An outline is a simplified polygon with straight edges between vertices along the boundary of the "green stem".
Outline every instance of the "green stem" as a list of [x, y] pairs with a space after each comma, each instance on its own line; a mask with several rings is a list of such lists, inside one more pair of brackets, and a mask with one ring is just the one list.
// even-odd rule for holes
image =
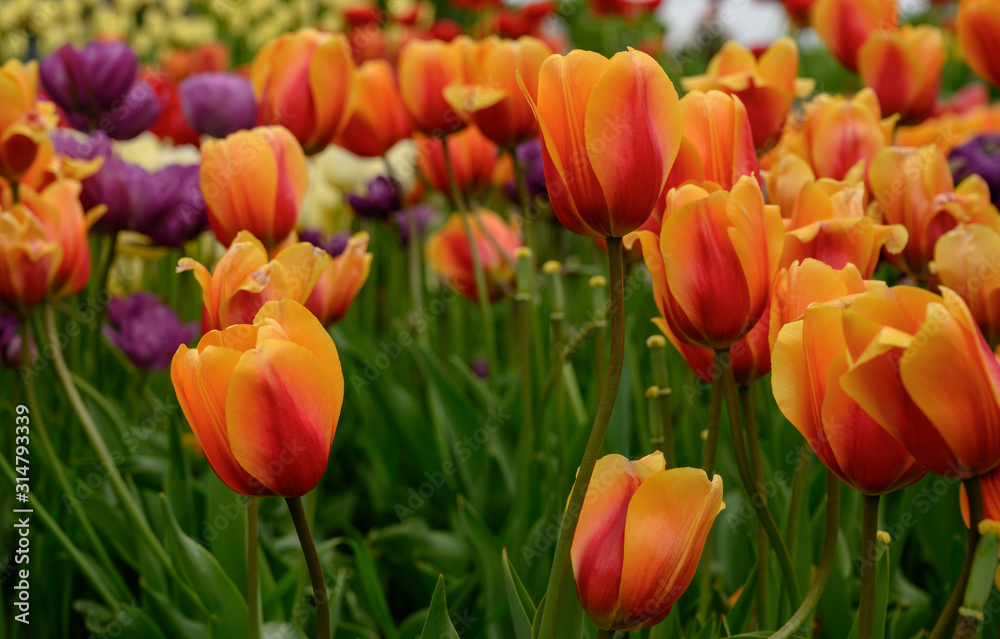
[[261, 634], [260, 621], [260, 615], [258, 553], [258, 508], [257, 497], [247, 496], [247, 597], [249, 617], [249, 639], [260, 639]]
[[564, 335], [563, 326], [565, 322], [565, 298], [561, 279], [560, 266], [557, 262], [550, 262], [543, 266], [550, 278], [551, 288], [550, 317], [554, 359], [553, 370], [558, 366], [558, 372], [555, 378], [554, 399], [554, 413], [558, 450], [557, 455], [560, 460], [559, 469], [561, 475], [566, 468], [566, 457], [565, 452], [568, 446], [568, 440], [566, 422], [566, 404], [563, 387], [564, 375], [561, 374], [564, 364], [561, 352]]
[[539, 639], [553, 639], [556, 635], [556, 622], [561, 595], [569, 576], [571, 547], [586, 494], [602, 446], [616, 398], [622, 371], [624, 355], [624, 274], [621, 238], [607, 238], [612, 300], [610, 311], [611, 319], [611, 351], [608, 372], [593, 426], [562, 523], [546, 591], [546, 601], [542, 614], [538, 635]]
[[330, 623], [329, 604], [325, 580], [322, 568], [313, 538], [309, 528], [308, 520], [300, 497], [286, 498], [286, 500], [303, 552], [311, 580], [316, 608], [317, 626], [317, 639], [330, 639]]
[[530, 196], [528, 191], [524, 169], [519, 162], [516, 153], [516, 146], [512, 146], [509, 150], [512, 161], [516, 184], [518, 192], [522, 214], [524, 221], [526, 244], [532, 251], [532, 255], [536, 255], [535, 216]]
[[[423, 307], [423, 295], [424, 291], [422, 269], [422, 238], [419, 232], [415, 213], [412, 208], [406, 205], [403, 191], [395, 175], [388, 157], [382, 156], [388, 178], [396, 193], [400, 203], [404, 208], [408, 233], [407, 258], [407, 275], [413, 309], [417, 311]], [[425, 330], [417, 333], [417, 341], [426, 344], [428, 337]]]
[[770, 639], [788, 639], [794, 635], [798, 629], [803, 626], [815, 610], [822, 596], [831, 573], [839, 534], [840, 508], [840, 499], [841, 489], [840, 480], [832, 473], [828, 472], [827, 485], [827, 506], [826, 523], [822, 553], [814, 579], [806, 596], [801, 605], [789, 620]]
[[787, 548], [778, 529], [772, 514], [763, 498], [763, 486], [757, 483], [753, 475], [747, 452], [740, 414], [738, 394], [733, 375], [732, 358], [727, 348], [722, 351], [725, 356], [722, 371], [726, 395], [727, 408], [731, 425], [734, 454], [741, 479], [751, 504], [758, 516], [776, 553], [781, 571], [788, 588], [786, 594], [792, 608], [798, 608], [801, 602], [793, 567]]
[[[440, 138], [443, 152], [443, 161], [455, 203], [458, 208], [469, 247], [472, 260], [478, 300], [482, 316], [487, 357], [490, 369], [490, 379], [497, 379], [500, 373], [497, 358], [493, 319], [484, 272], [478, 246], [469, 221], [469, 210], [457, 183], [447, 144], [446, 138]], [[481, 231], [485, 234], [485, 227]]]
[[876, 568], [878, 521], [878, 515], [880, 495], [863, 495], [861, 583], [858, 631], [858, 639], [871, 639], [874, 626], [874, 616], [876, 581]]
[[598, 629], [597, 639], [613, 639], [616, 633], [614, 630], [610, 630]]
[[725, 378], [722, 373], [724, 366], [723, 357], [726, 351], [715, 350], [713, 371], [715, 376], [711, 385], [707, 435], [703, 456], [702, 467], [710, 479], [713, 475], [716, 461], [721, 419], [722, 402], [724, 394]]
[[[650, 346], [653, 375], [657, 390], [655, 399], [651, 399], [658, 407], [658, 420], [652, 421], [653, 414], [650, 423], [651, 443], [655, 449], [662, 450], [667, 468], [674, 468], [676, 464], [672, 418], [670, 404], [671, 389], [666, 359], [666, 344], [662, 336], [654, 336], [658, 338], [655, 344]], [[649, 345], [653, 337], [646, 343]]]
[[[747, 440], [754, 479], [757, 485], [764, 485], [763, 464], [751, 387], [743, 384], [739, 389], [739, 395], [742, 414], [747, 433]], [[757, 618], [759, 627], [764, 628], [771, 627], [767, 605], [767, 572], [769, 552], [768, 547], [768, 537], [762, 523], [758, 521], [758, 559], [757, 582]], [[761, 494], [761, 498], [766, 505], [766, 494]]]
[[970, 521], [967, 551], [963, 566], [952, 593], [928, 639], [944, 639], [955, 624], [958, 614], [958, 610], [964, 598], [966, 588], [980, 537], [979, 530], [979, 524], [984, 516], [982, 491], [980, 477], [976, 476], [963, 480], [967, 494], [970, 511]]
[[15, 204], [19, 203], [20, 199], [19, 194], [19, 181], [12, 181], [11, 183], [12, 199], [12, 203]]

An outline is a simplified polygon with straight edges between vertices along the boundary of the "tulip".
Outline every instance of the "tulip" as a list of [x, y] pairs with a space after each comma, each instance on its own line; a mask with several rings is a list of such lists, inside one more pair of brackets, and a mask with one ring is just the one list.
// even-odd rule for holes
[[228, 247], [238, 232], [248, 230], [271, 249], [281, 243], [295, 227], [308, 184], [308, 167], [302, 149], [288, 130], [282, 127], [259, 127], [248, 131], [239, 131], [220, 141], [208, 140], [202, 147], [200, 181], [207, 207], [210, 225], [220, 242]]
[[858, 67], [859, 50], [876, 31], [894, 28], [898, 22], [896, 0], [817, 0], [813, 6], [811, 16], [811, 23], [831, 54], [842, 65], [851, 71], [856, 71]]
[[589, 0], [588, 4], [596, 16], [605, 16], [611, 14], [618, 15], [628, 20], [634, 20], [645, 14], [650, 14], [655, 12], [663, 0]]
[[[545, 180], [543, 154], [540, 141], [537, 137], [517, 146], [515, 151], [516, 159], [519, 165], [523, 167], [525, 183], [529, 197], [534, 200], [540, 197], [547, 197], [546, 184]], [[506, 195], [515, 203], [519, 202], [518, 188], [515, 180], [511, 179], [505, 186]]]
[[52, 100], [67, 112], [67, 118], [74, 128], [85, 131], [102, 130], [114, 139], [125, 140], [133, 138], [151, 126], [160, 114], [163, 104], [147, 82], [138, 79], [138, 57], [126, 43], [110, 41], [91, 41], [82, 49], [77, 49], [70, 44], [65, 44], [40, 63], [40, 79], [43, 87]]
[[[512, 286], [515, 276], [514, 253], [522, 244], [519, 234], [494, 212], [481, 209], [468, 218], [486, 279], [486, 292], [491, 301], [503, 296], [504, 289]], [[455, 213], [436, 231], [430, 235], [425, 246], [425, 255], [430, 268], [471, 301], [478, 301], [470, 244], [464, 228], [461, 214]]]
[[427, 135], [443, 136], [457, 131], [465, 127], [465, 122], [444, 97], [444, 91], [448, 86], [464, 83], [466, 73], [465, 62], [467, 52], [472, 46], [472, 40], [465, 36], [460, 36], [449, 42], [434, 40], [412, 40], [404, 46], [401, 52], [397, 69], [399, 82], [399, 88], [403, 103], [418, 130]]
[[202, 73], [187, 77], [178, 86], [181, 107], [186, 119], [198, 133], [218, 138], [223, 138], [239, 130], [253, 128], [256, 116], [256, 105], [253, 86], [249, 80], [239, 75], [228, 73]]
[[974, 138], [965, 144], [952, 150], [949, 155], [949, 165], [952, 171], [955, 183], [959, 183], [973, 174], [980, 176], [987, 183], [994, 205], [1000, 206], [1000, 134], [994, 133], [988, 133]]
[[392, 67], [384, 60], [368, 60], [359, 67], [355, 80], [356, 98], [347, 122], [336, 143], [356, 155], [364, 157], [382, 157], [399, 141], [410, 137], [412, 127], [409, 116], [403, 105]]
[[536, 101], [540, 67], [552, 52], [548, 45], [535, 37], [523, 37], [516, 40], [502, 40], [493, 36], [476, 43], [469, 53], [467, 76], [464, 84], [453, 84], [444, 89], [444, 98], [465, 120], [475, 124], [484, 135], [500, 147], [509, 147], [525, 141], [537, 135], [537, 124], [527, 100], [518, 87], [516, 75], [518, 73], [527, 88], [529, 99]]
[[318, 229], [307, 229], [299, 233], [299, 240], [303, 242], [308, 242], [313, 245], [322, 249], [334, 257], [338, 256], [345, 251], [352, 237], [351, 232], [345, 232], [335, 233], [325, 236]]
[[307, 300], [314, 286], [331, 258], [325, 251], [306, 242], [293, 244], [281, 250], [271, 259], [262, 243], [249, 232], [241, 231], [211, 274], [206, 267], [190, 258], [182, 258], [178, 263], [177, 272], [191, 270], [202, 289], [203, 308], [202, 317], [202, 331], [221, 330], [232, 325], [250, 322], [265, 303], [274, 300], [291, 299], [303, 304]]
[[941, 75], [946, 57], [942, 36], [938, 28], [924, 25], [915, 27], [907, 24], [894, 31], [889, 32], [877, 31], [861, 48], [858, 55], [859, 73], [864, 85], [873, 88], [879, 99], [883, 112], [889, 114], [898, 113], [905, 121], [918, 122], [926, 118], [934, 107], [940, 89]]
[[[0, 365], [12, 369], [17, 369], [24, 364], [24, 358], [21, 328], [21, 322], [28, 320], [21, 319], [10, 313], [0, 313]], [[29, 365], [37, 359], [37, 347], [35, 341], [29, 333]]]
[[780, 0], [784, 7], [792, 25], [798, 28], [803, 28], [809, 26], [810, 13], [815, 0]]
[[682, 86], [689, 91], [703, 91], [718, 90], [738, 97], [745, 107], [748, 115], [755, 145], [759, 148], [767, 147], [780, 136], [783, 125], [796, 96], [804, 96], [812, 92], [815, 82], [809, 79], [798, 79], [799, 55], [794, 39], [784, 37], [775, 42], [757, 59], [751, 51], [734, 41], [727, 41], [721, 49], [709, 62], [706, 74], [691, 76], [682, 79]]
[[258, 102], [257, 124], [285, 126], [299, 142], [307, 154], [314, 154], [334, 142], [346, 124], [353, 100], [355, 67], [345, 36], [324, 33], [308, 27], [292, 33], [286, 33], [268, 42], [257, 52], [252, 65], [251, 77]]
[[913, 457], [935, 474], [965, 479], [992, 470], [1000, 461], [1000, 364], [979, 331], [967, 306], [954, 292], [942, 287], [942, 297], [921, 289], [901, 286], [869, 292], [854, 299], [843, 313], [843, 333], [847, 344], [849, 370], [840, 378], [843, 391], [905, 447]]
[[665, 618], [692, 580], [706, 540], [717, 515], [724, 509], [722, 478], [717, 474], [710, 480], [702, 469], [690, 468], [666, 469], [663, 454], [656, 452], [634, 462], [614, 453], [598, 459], [581, 511], [571, 550], [572, 564], [578, 597], [583, 609], [598, 627], [605, 630], [625, 631], [653, 626]]
[[995, 228], [978, 224], [961, 225], [942, 235], [935, 245], [933, 266], [940, 283], [952, 290], [965, 301], [984, 336], [993, 348], [1000, 344], [1000, 232]]
[[104, 210], [97, 208], [85, 214], [79, 200], [80, 183], [69, 180], [60, 180], [48, 186], [40, 194], [27, 186], [20, 188], [20, 201], [9, 208], [0, 211], [0, 307], [22, 314], [33, 307], [46, 301], [54, 301], [78, 293], [86, 286], [91, 270], [91, 259], [87, 231]]
[[51, 159], [53, 152], [46, 129], [40, 117], [36, 96], [37, 63], [32, 62], [24, 65], [18, 59], [7, 60], [0, 69], [0, 178], [19, 183], [33, 167], [44, 165]]
[[915, 483], [928, 471], [868, 413], [844, 392], [840, 383], [849, 368], [848, 352], [841, 320], [841, 310], [830, 306], [814, 305], [805, 310], [803, 319], [786, 324], [778, 334], [772, 355], [772, 387], [778, 407], [806, 440], [826, 467], [848, 485], [866, 495], [881, 495]]
[[109, 301], [106, 310], [109, 323], [101, 328], [107, 338], [124, 353], [138, 369], [153, 371], [167, 369], [178, 346], [191, 340], [197, 334], [197, 325], [193, 323], [182, 323], [176, 313], [167, 305], [149, 293], [140, 291], [123, 298], [114, 298]]
[[201, 44], [189, 49], [176, 48], [168, 51], [161, 57], [161, 66], [173, 82], [180, 82], [190, 76], [201, 73], [222, 72], [229, 68], [230, 56], [227, 45], [222, 42], [216, 41]]
[[672, 192], [659, 236], [649, 231], [640, 231], [626, 239], [626, 248], [638, 240], [641, 244], [644, 259], [653, 278], [655, 292], [666, 324], [679, 342], [704, 348], [725, 349], [740, 341], [764, 315], [771, 296], [771, 286], [777, 272], [782, 248], [782, 223], [778, 207], [764, 204], [762, 193], [755, 179], [744, 175], [728, 193], [710, 182], [700, 186], [689, 184]]
[[647, 220], [659, 197], [681, 145], [683, 114], [672, 83], [660, 66], [646, 54], [631, 49], [616, 54], [609, 60], [596, 53], [576, 49], [566, 56], [552, 55], [542, 66], [539, 77], [537, 104], [522, 81], [522, 90], [528, 98], [537, 119], [542, 140], [547, 187], [553, 211], [562, 223], [573, 232], [594, 237], [621, 237], [638, 228]]
[[344, 383], [337, 347], [317, 319], [297, 302], [290, 299], [265, 303], [250, 325], [243, 324], [205, 334], [195, 350], [181, 344], [171, 362], [171, 378], [180, 405], [212, 469], [229, 488], [244, 495], [277, 495], [296, 498], [315, 488], [325, 472], [343, 401]]
[[140, 79], [146, 82], [162, 104], [163, 108], [155, 121], [148, 127], [148, 131], [160, 139], [169, 141], [173, 146], [190, 145], [197, 147], [200, 143], [201, 135], [194, 129], [183, 111], [178, 85], [167, 75], [158, 70], [146, 68], [140, 72]]
[[787, 219], [792, 217], [799, 194], [805, 185], [816, 181], [816, 176], [809, 163], [798, 155], [790, 154], [779, 158], [763, 176], [769, 203], [779, 206], [783, 218]]
[[995, 86], [1000, 88], [1000, 64], [995, 53], [1000, 40], [1000, 8], [994, 0], [960, 0], [956, 24], [960, 47], [969, 66], [977, 73]]
[[445, 163], [442, 145], [447, 144], [456, 186], [459, 192], [468, 197], [481, 195], [490, 185], [497, 165], [498, 150], [495, 144], [487, 138], [474, 126], [470, 126], [465, 130], [448, 136], [444, 139], [420, 135], [416, 136], [418, 151], [418, 168], [424, 177], [433, 188], [451, 198], [452, 192]]
[[684, 135], [678, 155], [668, 177], [665, 189], [679, 186], [688, 180], [713, 182], [728, 190], [745, 174], [760, 180], [758, 162], [746, 109], [739, 98], [715, 90], [705, 93], [694, 91], [685, 95], [680, 101], [684, 125]]
[[901, 127], [897, 130], [895, 142], [896, 146], [915, 147], [934, 145], [946, 155], [950, 154], [952, 150], [969, 142], [979, 135], [1000, 132], [1000, 105], [980, 105], [961, 112], [947, 112], [935, 117], [930, 118], [918, 125]]
[[367, 184], [368, 192], [366, 196], [351, 194], [346, 197], [347, 201], [356, 214], [364, 218], [372, 219], [385, 220], [394, 212], [399, 210], [402, 206], [397, 187], [386, 176], [379, 176]]
[[331, 253], [332, 259], [321, 274], [304, 305], [316, 316], [324, 326], [331, 326], [341, 320], [346, 314], [354, 300], [367, 280], [370, 271], [373, 255], [367, 252], [369, 237], [367, 232], [360, 232], [351, 237], [343, 251], [336, 254]]
[[873, 200], [869, 207], [869, 216], [893, 224], [903, 224], [909, 233], [909, 240], [900, 254], [890, 256], [890, 260], [902, 270], [921, 280], [928, 281], [930, 277], [929, 264], [933, 258], [935, 244], [942, 235], [961, 223], [983, 224], [1000, 230], [1000, 214], [990, 201], [989, 190], [984, 181], [977, 176], [971, 176], [955, 189], [950, 169], [943, 155], [935, 146], [916, 149], [890, 147], [879, 153], [873, 160], [868, 174]]

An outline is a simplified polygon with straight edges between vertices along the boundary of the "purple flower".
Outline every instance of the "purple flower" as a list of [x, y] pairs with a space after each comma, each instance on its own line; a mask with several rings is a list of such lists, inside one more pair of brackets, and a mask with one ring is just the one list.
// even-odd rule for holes
[[68, 121], [77, 129], [87, 131], [102, 130], [115, 139], [129, 139], [146, 130], [156, 120], [163, 108], [163, 103], [147, 83], [137, 79], [138, 59], [134, 51], [123, 42], [89, 42], [82, 50], [67, 43], [41, 62], [39, 70], [40, 81], [45, 91], [54, 102], [66, 111]]
[[[516, 150], [517, 161], [524, 170], [525, 181], [529, 196], [533, 199], [540, 197], [547, 197], [547, 190], [545, 180], [543, 158], [540, 140], [535, 138], [519, 145]], [[504, 190], [509, 199], [515, 202], [520, 202], [517, 183], [513, 180], [505, 185]]]
[[436, 210], [429, 204], [420, 204], [394, 213], [400, 241], [403, 246], [408, 246], [409, 242], [409, 228], [408, 211], [414, 215], [418, 234], [423, 237], [427, 227], [433, 218]]
[[958, 183], [971, 175], [976, 174], [982, 177], [989, 187], [992, 200], [995, 205], [1000, 206], [1000, 134], [990, 133], [978, 136], [962, 146], [952, 150], [949, 159], [955, 182]]
[[481, 379], [489, 379], [489, 366], [487, 361], [483, 359], [477, 359], [470, 361], [469, 365], [474, 374]]
[[197, 333], [197, 324], [193, 322], [184, 325], [173, 310], [150, 293], [137, 292], [123, 298], [112, 298], [106, 308], [109, 324], [102, 328], [104, 335], [128, 357], [137, 368], [151, 371], [167, 369], [171, 360], [179, 345], [193, 339]]
[[302, 230], [299, 239], [302, 241], [311, 243], [315, 246], [323, 249], [333, 257], [336, 257], [343, 253], [347, 246], [351, 237], [351, 232], [334, 233], [324, 238], [320, 231], [312, 229]]
[[[22, 365], [22, 341], [20, 320], [14, 314], [4, 313], [0, 315], [0, 365], [10, 368], [16, 369]], [[30, 361], [34, 362], [37, 357], [37, 349], [33, 338], [29, 337]]]
[[218, 138], [222, 138], [241, 129], [252, 129], [255, 123], [257, 110], [253, 87], [249, 80], [236, 74], [211, 72], [193, 75], [182, 81], [178, 86], [181, 108], [186, 119], [197, 132]]
[[384, 176], [378, 176], [368, 184], [368, 194], [364, 197], [354, 194], [346, 196], [347, 202], [359, 216], [372, 219], [386, 219], [392, 213], [401, 208], [401, 203], [396, 189], [390, 180]]

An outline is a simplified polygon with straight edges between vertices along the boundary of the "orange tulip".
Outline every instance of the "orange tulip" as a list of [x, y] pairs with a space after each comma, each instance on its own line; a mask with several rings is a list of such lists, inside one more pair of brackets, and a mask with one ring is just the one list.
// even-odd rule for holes
[[357, 155], [364, 157], [381, 157], [399, 141], [410, 137], [412, 124], [402, 102], [391, 65], [384, 60], [370, 60], [360, 65], [355, 78], [356, 98], [346, 124], [337, 141], [338, 145]]
[[892, 32], [878, 31], [861, 47], [858, 55], [859, 73], [864, 85], [873, 89], [877, 95], [883, 112], [888, 114], [899, 113], [904, 120], [919, 122], [926, 118], [934, 108], [938, 96], [946, 55], [941, 33], [938, 28], [925, 25], [915, 27], [907, 24]]
[[676, 160], [668, 176], [665, 188], [669, 189], [681, 185], [688, 180], [713, 182], [728, 190], [744, 175], [754, 176], [760, 182], [758, 162], [746, 109], [739, 98], [715, 90], [705, 93], [694, 91], [684, 96], [680, 101], [684, 125], [684, 135]]
[[31, 62], [26, 65], [15, 59], [10, 59], [0, 69], [0, 177], [10, 181], [20, 181], [32, 167], [45, 165], [53, 158], [54, 151], [36, 101], [36, 90], [38, 67], [37, 62]]
[[970, 67], [977, 73], [995, 86], [1000, 87], [1000, 62], [997, 58], [997, 48], [1000, 44], [1000, 5], [994, 0], [961, 0], [956, 21], [956, 28], [961, 49]]
[[416, 139], [418, 150], [418, 167], [421, 173], [433, 188], [452, 199], [452, 191], [445, 165], [442, 144], [447, 143], [450, 160], [458, 190], [467, 196], [476, 196], [482, 194], [490, 185], [497, 165], [498, 151], [496, 145], [487, 138], [474, 125], [445, 138], [417, 135]]
[[20, 202], [7, 208], [0, 207], [0, 308], [22, 313], [43, 302], [57, 300], [80, 292], [87, 284], [91, 270], [91, 259], [87, 231], [103, 212], [103, 207], [84, 213], [79, 198], [81, 187], [79, 183], [71, 180], [59, 180], [49, 185], [40, 194], [25, 184], [20, 189]]
[[896, 0], [817, 0], [812, 9], [811, 23], [833, 57], [837, 59], [843, 66], [852, 71], [857, 71], [859, 50], [876, 31], [894, 28], [898, 22]]
[[449, 104], [466, 120], [477, 125], [485, 136], [501, 147], [510, 147], [537, 135], [537, 124], [528, 102], [518, 88], [516, 74], [520, 74], [532, 100], [537, 100], [537, 87], [540, 67], [552, 51], [546, 43], [534, 37], [524, 36], [516, 40], [500, 39], [492, 36], [476, 43], [469, 52], [466, 84], [454, 84], [445, 88], [444, 95]]
[[815, 83], [812, 79], [798, 78], [799, 64], [799, 53], [794, 40], [786, 37], [776, 41], [758, 59], [752, 52], [733, 40], [727, 41], [720, 50], [709, 62], [706, 74], [691, 76], [682, 79], [683, 88], [688, 91], [702, 91], [719, 90], [738, 97], [746, 108], [752, 130], [754, 143], [759, 148], [767, 147], [780, 136], [784, 122], [796, 96], [805, 96], [812, 92]]
[[171, 363], [171, 378], [180, 405], [212, 469], [226, 485], [240, 494], [298, 497], [315, 488], [325, 472], [344, 397], [344, 381], [336, 345], [316, 318], [302, 304], [289, 300], [267, 302], [255, 316], [252, 325], [242, 324], [204, 334], [195, 350], [181, 344]]
[[573, 232], [594, 237], [621, 237], [643, 225], [655, 206], [680, 147], [683, 128], [683, 117], [676, 91], [663, 69], [647, 54], [631, 49], [607, 59], [596, 53], [577, 49], [565, 56], [553, 55], [543, 64], [539, 73], [537, 103], [521, 81], [522, 90], [531, 103], [541, 134], [546, 183], [553, 211], [561, 222]]
[[417, 129], [428, 135], [443, 136], [466, 127], [464, 120], [445, 98], [444, 92], [447, 87], [464, 83], [466, 79], [466, 61], [468, 52], [473, 46], [471, 38], [460, 36], [449, 42], [415, 39], [408, 42], [400, 53], [398, 68], [399, 86], [403, 103], [413, 120]]
[[644, 259], [651, 274], [666, 324], [678, 341], [693, 346], [717, 349], [730, 347], [744, 337], [763, 316], [770, 300], [772, 283], [777, 272], [782, 248], [782, 223], [778, 207], [764, 204], [760, 188], [753, 178], [744, 175], [729, 193], [708, 182], [701, 186], [689, 184], [673, 191], [659, 237], [649, 231], [639, 231], [625, 239], [628, 248], [636, 241], [641, 242]]
[[843, 391], [901, 443], [919, 462], [937, 475], [965, 478], [984, 473], [1000, 464], [1000, 364], [979, 331], [967, 306], [954, 292], [942, 287], [942, 297], [918, 288], [900, 286], [869, 292], [854, 299], [843, 313], [843, 332], [847, 343], [849, 370], [840, 378]]
[[895, 144], [899, 146], [914, 147], [934, 145], [946, 156], [950, 155], [951, 150], [966, 143], [978, 135], [991, 132], [1000, 132], [1000, 105], [981, 105], [962, 112], [947, 112], [935, 117], [929, 118], [919, 125], [899, 127], [896, 134]]
[[202, 289], [203, 306], [202, 329], [205, 333], [211, 330], [221, 330], [232, 325], [249, 323], [266, 302], [288, 298], [303, 303], [307, 300], [314, 286], [331, 259], [325, 251], [306, 242], [293, 244], [283, 249], [270, 260], [264, 245], [248, 231], [241, 231], [211, 274], [206, 267], [190, 258], [182, 258], [178, 263], [177, 272], [192, 270]]
[[772, 355], [772, 387], [777, 406], [803, 436], [825, 466], [852, 488], [869, 495], [884, 494], [915, 483], [928, 471], [868, 413], [844, 392], [840, 384], [849, 367], [848, 353], [841, 321], [842, 310], [830, 306], [814, 305], [805, 310], [804, 318], [787, 324], [779, 331]]
[[288, 130], [282, 127], [258, 127], [249, 131], [239, 131], [221, 140], [206, 140], [201, 148], [200, 184], [212, 230], [223, 245], [228, 246], [240, 231], [248, 230], [270, 249], [279, 245], [295, 227], [308, 184], [308, 167], [302, 149]]
[[307, 154], [317, 153], [335, 140], [346, 124], [353, 100], [355, 67], [348, 43], [342, 34], [332, 34], [307, 28], [291, 33], [286, 33], [266, 43], [257, 53], [252, 64], [251, 76], [258, 101], [258, 125], [281, 125], [287, 128], [298, 141]]
[[340, 321], [346, 314], [354, 300], [367, 280], [370, 270], [373, 255], [367, 252], [369, 237], [367, 232], [359, 232], [350, 239], [343, 253], [333, 258], [322, 272], [306, 302], [305, 306], [326, 326], [330, 326]]
[[930, 279], [929, 264], [933, 258], [935, 244], [942, 235], [961, 223], [978, 223], [1000, 230], [1000, 214], [990, 200], [989, 188], [978, 175], [970, 176], [955, 189], [948, 162], [935, 146], [918, 149], [892, 147], [885, 149], [873, 159], [868, 174], [873, 200], [869, 207], [869, 216], [893, 224], [903, 224], [909, 233], [909, 240], [900, 254], [889, 257], [899, 268], [919, 279], [926, 281]]
[[607, 455], [597, 461], [572, 543], [571, 555], [577, 593], [583, 609], [600, 629], [625, 631], [653, 626], [665, 618], [693, 578], [706, 540], [717, 515], [724, 509], [722, 477], [716, 474], [710, 481], [703, 470], [692, 468], [665, 469], [663, 454], [657, 452], [633, 462], [620, 455]]
[[[512, 287], [515, 275], [514, 254], [522, 244], [519, 234], [494, 212], [481, 209], [468, 218], [486, 279], [486, 285], [489, 298], [495, 300], [502, 296], [504, 289]], [[425, 255], [430, 268], [457, 289], [461, 294], [474, 301], [478, 300], [471, 253], [461, 214], [454, 213], [438, 231], [430, 235], [425, 246]]]
[[791, 217], [795, 208], [795, 204], [802, 189], [806, 184], [816, 181], [816, 175], [807, 161], [798, 155], [790, 154], [779, 158], [763, 175], [769, 203], [779, 206], [783, 218], [787, 219]]
[[878, 224], [864, 213], [864, 184], [853, 185], [828, 179], [822, 179], [802, 186], [789, 217], [785, 221], [785, 240], [781, 263], [784, 268], [796, 261], [815, 258], [839, 270], [849, 263], [855, 265], [863, 277], [871, 278], [883, 250], [890, 255], [899, 254], [907, 244], [908, 233], [905, 227], [899, 224]]
[[935, 245], [934, 254], [934, 270], [942, 285], [956, 292], [967, 304], [981, 331], [994, 349], [1000, 342], [1000, 233], [997, 229], [977, 224], [961, 225], [942, 235]]

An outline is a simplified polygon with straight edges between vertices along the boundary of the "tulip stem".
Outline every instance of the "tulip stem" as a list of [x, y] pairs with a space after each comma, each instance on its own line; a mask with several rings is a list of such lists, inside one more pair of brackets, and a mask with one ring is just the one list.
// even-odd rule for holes
[[533, 255], [536, 255], [536, 237], [534, 224], [536, 216], [533, 209], [533, 205], [527, 187], [526, 179], [524, 168], [518, 161], [516, 150], [516, 146], [512, 145], [509, 151], [511, 157], [524, 223], [526, 244], [531, 250]]
[[[404, 208], [408, 234], [407, 251], [407, 274], [413, 308], [418, 313], [423, 306], [423, 281], [421, 256], [422, 250], [422, 239], [419, 232], [416, 215], [412, 208], [406, 205], [402, 188], [395, 175], [391, 164], [387, 156], [382, 157], [388, 179], [393, 188], [400, 203]], [[427, 344], [427, 336], [426, 331], [421, 331], [417, 333], [417, 341]]]
[[597, 639], [613, 639], [616, 633], [614, 630], [610, 630], [598, 629]]
[[711, 387], [708, 417], [707, 434], [703, 456], [702, 466], [709, 478], [714, 477], [714, 470], [716, 461], [721, 419], [722, 402], [725, 391], [725, 376], [723, 375], [724, 365], [723, 357], [726, 351], [722, 350], [715, 350], [713, 371], [714, 377]]
[[12, 203], [15, 204], [19, 203], [20, 199], [19, 194], [19, 182], [15, 180], [10, 183], [11, 187], [12, 199]]
[[964, 599], [966, 588], [971, 571], [980, 537], [979, 530], [979, 524], [984, 517], [983, 495], [979, 475], [963, 480], [969, 504], [970, 516], [967, 551], [961, 572], [955, 585], [952, 594], [933, 629], [928, 639], [946, 639], [947, 635], [956, 622], [959, 607]]
[[763, 497], [763, 485], [755, 480], [748, 457], [740, 414], [739, 399], [733, 373], [731, 353], [728, 348], [723, 350], [721, 374], [724, 380], [727, 405], [732, 435], [734, 454], [741, 479], [752, 506], [755, 510], [776, 553], [784, 582], [787, 586], [786, 593], [791, 607], [797, 609], [801, 602], [794, 571], [787, 547], [782, 538], [775, 521]]
[[562, 522], [546, 592], [538, 634], [538, 639], [554, 639], [557, 631], [556, 622], [563, 589], [569, 577], [570, 563], [570, 551], [585, 498], [601, 449], [614, 405], [621, 377], [624, 357], [624, 276], [622, 246], [622, 238], [607, 238], [611, 295], [610, 315], [611, 323], [611, 350], [607, 376], [594, 422]]
[[831, 573], [839, 534], [841, 482], [834, 474], [828, 472], [827, 483], [827, 503], [826, 524], [822, 551], [816, 574], [808, 592], [800, 607], [786, 623], [776, 633], [772, 635], [770, 639], [789, 639], [805, 623], [815, 610], [822, 596]]
[[300, 497], [291, 497], [286, 500], [303, 552], [311, 580], [316, 611], [317, 625], [317, 639], [330, 639], [330, 620], [329, 603], [323, 570], [309, 526], [307, 517]]
[[[469, 247], [472, 260], [478, 301], [482, 315], [484, 332], [483, 337], [486, 342], [486, 353], [492, 380], [499, 376], [498, 362], [494, 333], [493, 319], [483, 267], [478, 246], [469, 221], [469, 210], [457, 183], [447, 144], [447, 139], [442, 136], [441, 141], [443, 161], [455, 203], [458, 208]], [[486, 234], [486, 229], [482, 227], [482, 232]]]
[[[763, 468], [763, 460], [760, 445], [752, 394], [752, 388], [748, 385], [739, 386], [739, 395], [742, 414], [747, 433], [747, 440], [754, 479], [757, 485], [764, 485]], [[757, 589], [757, 621], [760, 628], [770, 627], [767, 603], [767, 571], [769, 560], [768, 537], [762, 522], [758, 522], [758, 552]], [[766, 494], [761, 494], [761, 499], [766, 503]]]
[[878, 527], [878, 515], [880, 495], [865, 495], [863, 497], [862, 530], [862, 551], [860, 601], [858, 617], [858, 639], [871, 639], [874, 626], [874, 617], [876, 578], [877, 539]]
[[651, 444], [655, 450], [661, 450], [664, 456], [666, 468], [676, 468], [676, 459], [674, 447], [674, 436], [670, 402], [671, 392], [669, 375], [666, 359], [666, 344], [663, 342], [650, 349], [653, 377], [657, 389], [655, 398], [651, 399], [651, 406], [658, 407], [658, 419], [650, 421]]
[[247, 496], [247, 598], [249, 617], [249, 639], [260, 639], [261, 634], [260, 623], [259, 598], [258, 542], [258, 508], [257, 497]]

